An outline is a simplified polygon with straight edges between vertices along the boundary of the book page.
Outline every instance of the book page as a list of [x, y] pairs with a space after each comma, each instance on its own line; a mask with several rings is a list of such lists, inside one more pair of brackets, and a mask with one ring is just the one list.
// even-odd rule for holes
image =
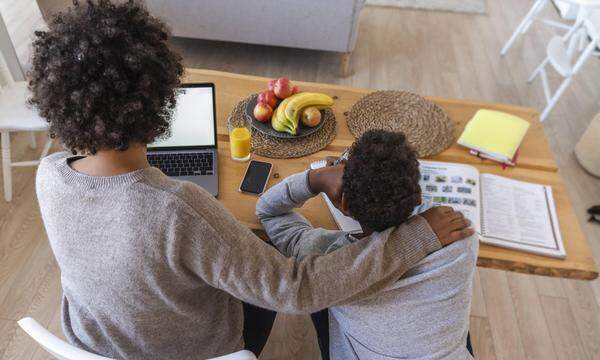
[[482, 221], [482, 235], [489, 238], [508, 241], [525, 246], [533, 246], [558, 251], [560, 234], [556, 235], [558, 229], [553, 211], [554, 205], [551, 199], [551, 191], [547, 186], [514, 180], [490, 174], [481, 174], [483, 210]]
[[423, 201], [422, 205], [415, 209], [415, 213], [419, 213], [424, 211], [431, 207], [440, 205], [449, 206], [463, 213], [472, 223], [473, 227], [477, 233], [481, 233], [480, 226], [480, 186], [479, 171], [474, 167], [467, 165], [439, 162], [428, 161], [420, 160], [420, 166], [421, 178], [420, 183]]
[[326, 194], [322, 192], [322, 196], [328, 207], [339, 229], [346, 232], [353, 234], [359, 234], [364, 232], [359, 222], [350, 217], [345, 215], [338, 209], [334, 205]]

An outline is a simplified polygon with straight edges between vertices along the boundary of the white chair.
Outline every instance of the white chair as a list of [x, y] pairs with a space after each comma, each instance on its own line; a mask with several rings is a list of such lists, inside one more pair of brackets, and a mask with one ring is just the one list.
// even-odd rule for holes
[[[597, 49], [600, 44], [600, 37], [598, 25], [600, 27], [600, 9], [595, 8], [591, 9], [582, 7], [579, 13], [576, 23], [572, 26], [564, 37], [556, 36], [551, 39], [547, 46], [547, 56], [542, 62], [533, 72], [527, 81], [530, 83], [540, 74], [547, 104], [540, 117], [541, 122], [545, 120], [573, 79], [588, 59], [593, 55], [600, 55], [600, 53]], [[564, 79], [554, 94], [550, 88], [547, 75], [546, 67], [549, 63]]]
[[[62, 340], [51, 333], [35, 320], [28, 317], [18, 321], [19, 326], [43, 348], [55, 358], [61, 360], [113, 360], [113, 359], [97, 355], [80, 349]], [[208, 360], [257, 360], [252, 352], [245, 350]]]
[[[4, 185], [4, 197], [9, 203], [12, 199], [12, 167], [35, 166], [39, 165], [39, 160], [16, 162], [12, 162], [11, 156], [10, 139], [11, 132], [24, 131], [31, 132], [30, 145], [32, 148], [36, 148], [35, 131], [45, 131], [49, 128], [46, 121], [39, 117], [36, 111], [27, 106], [28, 90], [26, 81], [14, 81], [4, 57], [0, 52], [0, 124], [2, 163], [2, 169]], [[41, 158], [45, 157], [48, 153], [52, 143], [49, 137], [41, 153]]]
[[[529, 29], [531, 25], [535, 20], [550, 26], [568, 31], [572, 28], [572, 24], [552, 20], [543, 18], [538, 18], [539, 14], [550, 1], [551, 0], [536, 0], [526, 15], [520, 23], [504, 46], [501, 51], [501, 55], [504, 56], [519, 36], [525, 34]], [[600, 0], [560, 0], [561, 2], [580, 7], [596, 6], [600, 4]]]

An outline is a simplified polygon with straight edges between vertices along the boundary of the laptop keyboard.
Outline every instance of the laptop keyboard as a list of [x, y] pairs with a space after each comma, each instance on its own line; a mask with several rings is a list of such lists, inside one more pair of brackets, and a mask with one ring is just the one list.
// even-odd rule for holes
[[151, 165], [158, 168], [168, 176], [183, 176], [206, 175], [213, 175], [213, 152], [199, 152], [197, 153], [184, 153], [162, 154], [148, 154], [147, 157], [150, 164]]

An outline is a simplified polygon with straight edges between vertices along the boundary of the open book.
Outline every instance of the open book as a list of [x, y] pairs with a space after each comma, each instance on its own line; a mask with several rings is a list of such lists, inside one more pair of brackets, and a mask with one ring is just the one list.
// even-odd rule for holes
[[[552, 257], [564, 258], [566, 254], [560, 232], [552, 190], [550, 186], [528, 183], [490, 174], [480, 174], [478, 169], [472, 166], [462, 164], [425, 161], [420, 161], [421, 181], [423, 203], [415, 209], [414, 214], [419, 213], [433, 206], [442, 205], [450, 206], [462, 212], [470, 220], [482, 243], [524, 251]], [[362, 233], [361, 225], [353, 219], [342, 214], [323, 193], [326, 202], [339, 228], [350, 233]], [[325, 161], [312, 163], [311, 168], [325, 167]]]

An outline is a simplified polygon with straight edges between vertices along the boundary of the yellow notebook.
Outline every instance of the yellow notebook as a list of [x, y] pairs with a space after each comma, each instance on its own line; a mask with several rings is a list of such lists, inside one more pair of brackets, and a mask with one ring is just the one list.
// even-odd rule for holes
[[502, 161], [509, 161], [513, 158], [523, 139], [531, 123], [516, 116], [502, 112], [485, 109], [480, 109], [468, 123], [458, 141], [459, 144], [472, 149], [492, 156]]

